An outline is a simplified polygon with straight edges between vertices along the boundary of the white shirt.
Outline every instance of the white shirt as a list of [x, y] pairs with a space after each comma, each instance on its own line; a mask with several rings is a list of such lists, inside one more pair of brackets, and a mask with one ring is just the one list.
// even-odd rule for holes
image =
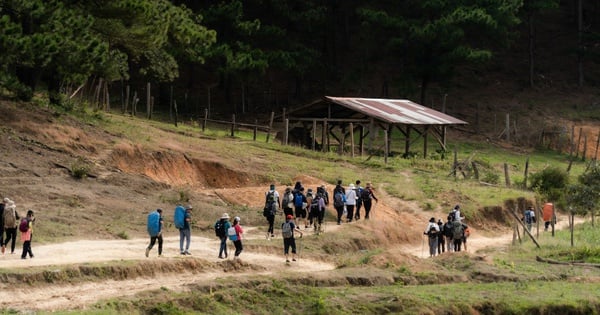
[[356, 205], [356, 191], [353, 189], [350, 189], [346, 190], [346, 205]]

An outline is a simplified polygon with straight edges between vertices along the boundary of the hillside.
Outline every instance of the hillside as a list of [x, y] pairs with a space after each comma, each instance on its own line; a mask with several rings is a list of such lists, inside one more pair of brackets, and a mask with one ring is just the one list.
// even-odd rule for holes
[[[347, 288], [371, 288], [373, 296], [357, 297], [351, 306], [337, 300], [324, 302], [324, 313], [387, 313], [436, 313], [420, 302], [411, 307], [379, 296], [378, 290], [399, 284], [423, 287], [429, 284], [516, 282], [539, 279], [558, 281], [561, 276], [554, 268], [535, 275], [508, 270], [496, 263], [494, 250], [507, 250], [512, 234], [501, 213], [494, 214], [498, 221], [484, 221], [479, 216], [493, 210], [470, 209], [473, 234], [467, 253], [446, 254], [432, 259], [425, 259], [422, 231], [430, 217], [443, 218], [454, 203], [473, 204], [474, 188], [455, 188], [439, 193], [446, 200], [418, 200], [411, 196], [423, 185], [411, 170], [391, 171], [394, 167], [372, 166], [334, 156], [307, 153], [300, 149], [202, 133], [191, 125], [175, 127], [125, 116], [102, 113], [71, 116], [30, 104], [20, 104], [3, 101], [0, 105], [1, 145], [0, 176], [0, 196], [15, 200], [19, 214], [33, 208], [37, 217], [33, 247], [35, 258], [21, 261], [17, 255], [4, 254], [0, 258], [1, 293], [0, 308], [4, 310], [41, 311], [71, 310], [76, 313], [109, 304], [116, 299], [116, 313], [193, 312], [227, 314], [241, 309], [234, 297], [246, 296], [249, 304], [253, 294], [273, 294], [280, 285], [298, 295], [312, 287], [338, 291]], [[281, 190], [299, 180], [308, 187], [325, 184], [330, 192], [339, 177], [348, 182], [360, 177], [364, 182], [373, 181], [379, 199], [371, 219], [337, 226], [331, 208], [326, 217], [325, 233], [316, 236], [309, 228], [300, 244], [300, 260], [292, 269], [284, 263], [279, 235], [273, 240], [265, 240], [266, 223], [261, 214], [264, 192], [272, 182]], [[241, 260], [219, 260], [212, 224], [224, 212], [240, 216], [247, 235]], [[147, 213], [156, 208], [165, 209], [167, 225], [164, 258], [143, 257], [147, 241], [145, 221]], [[192, 257], [181, 257], [178, 252], [178, 233], [172, 225], [172, 210], [176, 203], [193, 204]], [[246, 313], [318, 313], [312, 303], [289, 312], [283, 309], [287, 297], [281, 296], [272, 303], [245, 306]], [[467, 309], [481, 310], [486, 304], [475, 300]], [[596, 271], [589, 270], [589, 286], [598, 278]], [[35, 305], [15, 301], [27, 298], [40, 301]], [[229, 295], [226, 290], [247, 290]], [[581, 272], [573, 272], [571, 280], [581, 276]], [[497, 305], [487, 307], [503, 309], [500, 300]], [[78, 171], [88, 175], [76, 179]], [[497, 206], [504, 202], [496, 197]], [[186, 292], [195, 296], [182, 297]], [[276, 226], [283, 221], [278, 216]], [[17, 242], [17, 254], [22, 246]]]

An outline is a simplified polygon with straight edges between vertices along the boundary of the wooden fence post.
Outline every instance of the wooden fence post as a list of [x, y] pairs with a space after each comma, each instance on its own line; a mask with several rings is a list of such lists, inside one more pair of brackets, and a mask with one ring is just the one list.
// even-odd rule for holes
[[253, 131], [253, 141], [256, 141], [258, 128], [258, 121], [259, 120], [255, 119]]
[[510, 187], [510, 180], [509, 175], [508, 164], [506, 163], [504, 163], [505, 182], [506, 187]]
[[312, 134], [311, 139], [312, 137], [312, 143], [311, 148], [314, 152], [316, 149], [316, 137], [317, 121], [315, 120], [313, 120], [312, 125]]
[[149, 120], [150, 116], [151, 96], [151, 83], [149, 82], [147, 82], [146, 93], [146, 101], [147, 117]]
[[528, 174], [529, 162], [529, 158], [528, 156], [526, 160], [525, 167], [524, 176], [523, 189], [525, 189], [527, 188]]
[[208, 108], [205, 108], [204, 119], [203, 118], [202, 128], [202, 132], [204, 132], [207, 125], [208, 114], [209, 112]]
[[388, 149], [389, 151], [388, 144], [388, 129], [384, 129], [384, 163], [387, 164], [388, 160]]
[[289, 129], [289, 119], [286, 118], [284, 121], [285, 123], [285, 127], [283, 139], [283, 143], [284, 145], [288, 145]]
[[230, 132], [231, 137], [234, 137], [235, 123], [235, 114], [232, 114], [231, 130], [231, 134]]
[[354, 128], [353, 123], [351, 123], [349, 124], [350, 128], [350, 147], [351, 157], [354, 158]]

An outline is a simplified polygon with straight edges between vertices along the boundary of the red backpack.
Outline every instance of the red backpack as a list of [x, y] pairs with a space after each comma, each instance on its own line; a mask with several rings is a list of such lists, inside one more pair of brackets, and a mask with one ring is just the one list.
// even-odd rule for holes
[[19, 226], [19, 230], [24, 233], [28, 231], [29, 229], [29, 222], [27, 218], [23, 218], [20, 223]]

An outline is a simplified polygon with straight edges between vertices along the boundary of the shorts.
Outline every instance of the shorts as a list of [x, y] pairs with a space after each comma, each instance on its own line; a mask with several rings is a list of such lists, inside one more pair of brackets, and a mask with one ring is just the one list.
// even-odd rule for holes
[[307, 216], [307, 212], [305, 208], [300, 207], [296, 207], [295, 210], [295, 217], [298, 218], [306, 218]]

